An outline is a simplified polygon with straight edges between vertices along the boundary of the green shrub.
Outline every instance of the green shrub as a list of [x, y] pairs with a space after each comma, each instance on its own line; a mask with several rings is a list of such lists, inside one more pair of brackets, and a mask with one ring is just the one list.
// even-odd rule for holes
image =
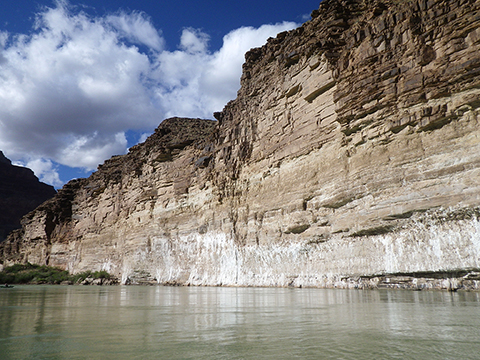
[[31, 282], [35, 276], [34, 276], [33, 272], [29, 271], [31, 272], [22, 272], [15, 274], [15, 280], [11, 282], [13, 283], [24, 284]]
[[15, 264], [11, 266], [5, 268], [2, 272], [5, 273], [18, 273], [18, 272], [27, 270], [39, 268], [40, 267], [39, 265], [35, 265], [28, 263], [26, 264]]
[[79, 273], [72, 276], [72, 282], [76, 284], [82, 283], [86, 278], [90, 277], [91, 273], [91, 271], [84, 271], [86, 272]]
[[4, 272], [0, 273], [0, 284], [7, 284], [14, 283], [15, 281], [15, 277], [13, 274], [3, 273]]
[[107, 272], [104, 270], [100, 271], [96, 271], [92, 273], [92, 277], [95, 279], [110, 279], [111, 275]]
[[26, 264], [15, 264], [6, 268], [0, 272], [0, 284], [25, 284], [29, 283], [38, 284], [59, 284], [63, 282], [76, 283], [82, 283], [86, 278], [103, 279], [110, 279], [111, 275], [107, 272], [103, 270], [94, 272], [90, 271], [86, 271], [75, 275], [70, 275], [69, 272], [61, 269], [44, 265], [41, 266], [28, 263]]

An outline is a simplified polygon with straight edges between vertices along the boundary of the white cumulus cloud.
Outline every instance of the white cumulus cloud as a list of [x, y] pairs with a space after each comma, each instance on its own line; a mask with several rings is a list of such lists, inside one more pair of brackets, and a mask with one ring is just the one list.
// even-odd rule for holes
[[214, 111], [220, 111], [226, 103], [236, 97], [236, 93], [240, 86], [240, 79], [245, 52], [252, 48], [262, 46], [268, 38], [274, 36], [280, 32], [294, 28], [297, 24], [289, 22], [285, 22], [273, 25], [264, 25], [258, 28], [244, 27], [232, 31], [224, 36], [222, 48], [212, 53], [208, 49], [208, 35], [197, 30], [191, 29], [183, 29], [179, 50], [171, 52], [165, 50], [159, 54], [156, 60], [157, 66], [154, 75], [158, 82], [155, 92], [155, 100], [163, 110], [166, 116], [211, 117]]
[[125, 134], [128, 130], [144, 132], [148, 129], [153, 130], [163, 118], [173, 116], [212, 117], [212, 112], [221, 110], [225, 104], [236, 96], [245, 52], [264, 43], [267, 39], [282, 31], [294, 28], [297, 24], [288, 22], [254, 28], [246, 27], [234, 30], [224, 37], [222, 49], [210, 51], [208, 34], [192, 28], [183, 29], [177, 51], [167, 51], [161, 30], [155, 28], [147, 14], [139, 12], [120, 12], [100, 17], [94, 17], [72, 9], [66, 1], [58, 1], [54, 8], [47, 8], [38, 14], [31, 34], [13, 35], [0, 31], [0, 149], [11, 159], [31, 167], [42, 180], [58, 186], [60, 182], [56, 164], [91, 170], [110, 156], [125, 153], [128, 145]]
[[133, 42], [142, 44], [156, 51], [161, 51], [164, 46], [164, 39], [160, 36], [160, 32], [155, 29], [151, 23], [149, 17], [145, 14], [141, 12], [135, 12], [128, 14], [124, 12], [120, 12], [119, 14], [107, 16], [106, 21], [111, 24], [114, 28], [118, 30], [121, 35]]
[[45, 159], [37, 158], [35, 159], [30, 159], [26, 162], [15, 162], [12, 164], [19, 166], [30, 168], [41, 181], [52, 185], [57, 187], [62, 185], [62, 181], [60, 180], [59, 175], [55, 166], [51, 160]]

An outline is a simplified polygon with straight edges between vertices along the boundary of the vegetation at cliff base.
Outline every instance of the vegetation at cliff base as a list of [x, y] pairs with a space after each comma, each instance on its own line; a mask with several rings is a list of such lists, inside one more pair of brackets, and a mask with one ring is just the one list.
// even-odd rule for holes
[[[0, 284], [87, 284], [91, 283], [102, 284], [107, 280], [114, 280], [112, 276], [106, 271], [88, 271], [72, 275], [67, 271], [54, 267], [43, 265], [28, 264], [15, 264], [6, 268], [0, 272]], [[111, 283], [116, 281], [110, 281]]]

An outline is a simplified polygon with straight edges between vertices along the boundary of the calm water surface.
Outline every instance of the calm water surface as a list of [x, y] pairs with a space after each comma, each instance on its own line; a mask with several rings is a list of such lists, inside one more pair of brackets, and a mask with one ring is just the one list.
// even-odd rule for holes
[[480, 293], [333, 290], [313, 289], [159, 287], [116, 286], [112, 287], [54, 286], [17, 286], [12, 289], [0, 289], [0, 359], [369, 359], [480, 359]]

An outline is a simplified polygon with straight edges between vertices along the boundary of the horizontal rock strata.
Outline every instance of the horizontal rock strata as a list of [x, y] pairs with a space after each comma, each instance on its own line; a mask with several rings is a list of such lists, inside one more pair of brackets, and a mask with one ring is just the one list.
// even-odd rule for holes
[[261, 286], [374, 287], [473, 289], [480, 288], [480, 180], [480, 33], [479, 2], [471, 0], [324, 0], [304, 26], [268, 40], [266, 46], [247, 52], [238, 97], [215, 115], [219, 123], [196, 120], [166, 120], [146, 143], [134, 147], [128, 155], [108, 161], [88, 179], [69, 183], [51, 204], [40, 208], [24, 220], [23, 230], [12, 235], [0, 248], [4, 264], [27, 261], [61, 266], [73, 272], [105, 269], [128, 283]]

